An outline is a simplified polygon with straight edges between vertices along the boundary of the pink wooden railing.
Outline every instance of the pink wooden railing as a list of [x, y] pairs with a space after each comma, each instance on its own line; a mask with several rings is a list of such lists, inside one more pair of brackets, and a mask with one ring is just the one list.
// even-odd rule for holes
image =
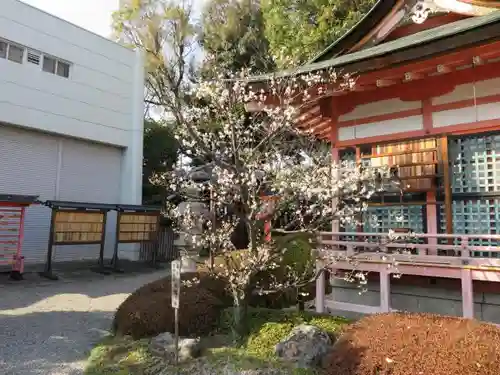
[[[324, 312], [326, 307], [338, 310], [366, 313], [377, 313], [394, 311], [390, 305], [390, 276], [395, 273], [406, 275], [412, 275], [461, 279], [463, 316], [469, 318], [474, 317], [473, 280], [480, 280], [492, 282], [500, 282], [500, 259], [492, 257], [500, 254], [500, 246], [488, 246], [470, 245], [478, 241], [494, 241], [500, 244], [500, 235], [458, 235], [436, 234], [414, 234], [404, 238], [427, 243], [416, 243], [396, 241], [391, 240], [390, 234], [370, 233], [322, 232], [319, 236], [321, 251], [336, 259], [335, 263], [328, 262], [328, 266], [336, 269], [375, 272], [380, 273], [380, 306], [371, 306], [348, 303], [325, 299], [325, 279], [320, 277], [316, 283], [316, 310], [320, 313]], [[488, 252], [493, 256], [488, 258], [471, 256], [475, 252]], [[318, 263], [318, 268], [322, 268], [324, 264]], [[355, 240], [345, 240], [346, 236]]]

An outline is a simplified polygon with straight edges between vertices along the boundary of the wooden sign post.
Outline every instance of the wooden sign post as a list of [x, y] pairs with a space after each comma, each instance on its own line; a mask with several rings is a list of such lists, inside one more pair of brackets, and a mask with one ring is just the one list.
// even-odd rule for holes
[[[148, 243], [157, 243], [158, 239], [158, 231], [161, 212], [160, 208], [156, 207], [152, 207], [131, 205], [117, 205], [115, 209], [118, 211], [116, 226], [116, 238], [115, 245], [110, 267], [114, 272], [123, 273], [119, 266], [119, 244]], [[157, 248], [155, 247], [152, 253], [152, 257], [151, 261], [152, 265], [156, 267], [156, 258]]]
[[47, 201], [42, 204], [52, 209], [50, 232], [47, 250], [47, 256], [44, 271], [39, 274], [51, 280], [56, 280], [59, 278], [52, 271], [53, 246], [78, 245], [99, 245], [98, 264], [95, 270], [104, 274], [109, 274], [104, 267], [104, 248], [106, 237], [106, 227], [107, 213], [114, 209], [114, 205], [94, 203], [58, 201]]
[[179, 355], [179, 311], [180, 299], [181, 277], [181, 260], [174, 260], [171, 264], [171, 283], [172, 287], [171, 296], [171, 300], [172, 308], [174, 308], [175, 320], [175, 362], [176, 366], [178, 365]]

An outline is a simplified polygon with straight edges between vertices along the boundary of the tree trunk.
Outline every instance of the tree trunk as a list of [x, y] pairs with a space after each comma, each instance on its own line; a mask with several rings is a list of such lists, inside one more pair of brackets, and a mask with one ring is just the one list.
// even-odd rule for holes
[[300, 311], [304, 311], [305, 309], [305, 304], [304, 299], [301, 293], [300, 289], [297, 289], [297, 300], [298, 310]]
[[239, 296], [233, 295], [233, 323], [232, 327], [233, 339], [236, 344], [240, 344], [242, 340], [248, 332], [247, 315], [248, 308], [247, 301], [240, 299]]

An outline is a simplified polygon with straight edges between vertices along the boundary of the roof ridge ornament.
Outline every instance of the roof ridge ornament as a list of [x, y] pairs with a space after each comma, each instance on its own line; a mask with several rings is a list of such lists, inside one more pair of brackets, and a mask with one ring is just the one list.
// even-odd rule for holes
[[410, 16], [413, 22], [417, 24], [421, 24], [426, 21], [430, 13], [439, 12], [445, 11], [446, 10], [440, 7], [432, 0], [418, 0], [412, 8], [409, 13]]

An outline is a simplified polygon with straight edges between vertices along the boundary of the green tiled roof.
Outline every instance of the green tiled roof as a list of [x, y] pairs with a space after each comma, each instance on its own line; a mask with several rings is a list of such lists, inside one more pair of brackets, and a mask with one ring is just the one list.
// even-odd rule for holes
[[495, 23], [500, 21], [500, 11], [496, 11], [488, 15], [479, 17], [474, 17], [458, 21], [452, 23], [429, 29], [404, 37], [353, 53], [344, 55], [328, 60], [309, 64], [290, 70], [286, 70], [279, 72], [251, 77], [251, 82], [259, 82], [267, 80], [273, 77], [283, 77], [307, 73], [328, 68], [334, 68], [343, 66], [364, 60], [389, 54], [393, 52], [406, 49], [462, 33]]

